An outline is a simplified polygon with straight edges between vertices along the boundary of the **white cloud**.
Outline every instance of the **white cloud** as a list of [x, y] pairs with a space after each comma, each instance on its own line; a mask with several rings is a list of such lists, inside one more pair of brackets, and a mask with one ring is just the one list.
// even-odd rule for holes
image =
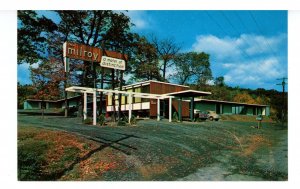
[[138, 11], [131, 11], [125, 12], [123, 13], [131, 18], [131, 21], [134, 25], [135, 23], [135, 29], [144, 29], [146, 28], [151, 24], [149, 23], [150, 21], [145, 11], [140, 11], [136, 10]]
[[225, 58], [229, 58], [233, 60], [240, 58], [236, 56], [241, 56], [245, 57], [267, 53], [275, 53], [272, 51], [277, 51], [281, 43], [285, 41], [287, 37], [286, 34], [281, 34], [277, 36], [267, 37], [259, 35], [249, 34], [241, 34], [238, 38], [230, 37], [219, 38], [219, 37], [212, 35], [200, 35], [196, 37], [196, 41], [193, 45], [193, 50], [198, 52], [203, 51], [208, 53], [214, 56], [219, 60], [224, 60]]
[[274, 51], [277, 51], [280, 44], [285, 40], [287, 36], [285, 34], [281, 34], [277, 36], [268, 37], [255, 35], [251, 34], [242, 34], [239, 38], [243, 41], [241, 42], [244, 46], [246, 47], [244, 47], [247, 54], [251, 55], [267, 53], [274, 53]]
[[238, 49], [238, 40], [233, 38], [227, 38], [227, 37], [222, 39], [212, 35], [201, 35], [197, 37], [196, 41], [197, 42], [193, 44], [193, 50], [195, 51], [202, 52], [200, 51], [206, 52], [210, 54], [213, 54], [218, 59], [222, 59], [230, 57], [239, 56], [240, 52]]
[[243, 34], [238, 37], [225, 37], [221, 38], [213, 35], [200, 35], [196, 37], [196, 41], [193, 45], [192, 50], [199, 52], [205, 52], [210, 54], [212, 72], [217, 74], [217, 76], [223, 75], [226, 83], [233, 86], [242, 86], [263, 87], [267, 83], [272, 83], [275, 79], [287, 75], [287, 60], [285, 56], [286, 52], [285, 44], [287, 40], [287, 34], [281, 34], [274, 36], [265, 36], [250, 34]]
[[233, 67], [233, 63], [232, 66], [228, 67], [227, 64], [223, 65], [226, 70], [226, 74], [224, 76], [225, 83], [228, 83], [234, 85], [255, 85], [258, 87], [262, 87], [263, 83], [266, 81], [270, 80], [274, 80], [286, 74], [285, 71], [280, 64], [278, 59], [276, 58], [272, 58], [272, 57], [268, 59], [263, 59], [255, 61], [247, 61], [237, 64], [236, 62]]

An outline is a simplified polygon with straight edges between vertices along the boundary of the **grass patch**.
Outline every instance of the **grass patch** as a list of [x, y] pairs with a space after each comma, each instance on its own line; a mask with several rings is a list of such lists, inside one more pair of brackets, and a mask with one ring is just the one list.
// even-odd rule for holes
[[26, 139], [28, 140], [21, 140], [23, 141], [18, 144], [18, 179], [21, 180], [43, 180], [44, 176], [42, 169], [42, 167], [46, 165], [47, 163], [45, 154], [50, 145], [48, 142], [44, 141], [37, 141], [31, 138]]
[[56, 179], [57, 173], [62, 172], [72, 164], [77, 159], [85, 155], [92, 150], [99, 146], [99, 145], [95, 143], [67, 133], [59, 131], [53, 131], [45, 129], [30, 127], [20, 127], [18, 131], [18, 180], [51, 180]]
[[[219, 115], [221, 116], [221, 120], [226, 121], [235, 121], [252, 122], [257, 122], [256, 117], [258, 116], [244, 115]], [[275, 121], [270, 118], [271, 117], [263, 116], [263, 117], [263, 121], [261, 122], [273, 122]]]

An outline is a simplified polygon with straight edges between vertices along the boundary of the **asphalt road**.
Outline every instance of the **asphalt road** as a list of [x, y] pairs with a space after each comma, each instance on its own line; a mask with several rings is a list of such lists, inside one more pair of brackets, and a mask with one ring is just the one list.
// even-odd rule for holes
[[[256, 123], [240, 122], [209, 122], [209, 121], [198, 123], [169, 123], [165, 120], [158, 122], [154, 120], [139, 121], [137, 126], [123, 126], [116, 127], [83, 125], [80, 118], [67, 118], [56, 116], [46, 116], [43, 120], [41, 116], [33, 115], [28, 115], [18, 114], [18, 126], [33, 126], [61, 130], [69, 132], [100, 143], [112, 149], [117, 154], [121, 154], [125, 157], [124, 164], [128, 169], [127, 173], [121, 172], [108, 173], [101, 179], [108, 180], [282, 180], [287, 179], [287, 131], [278, 129], [273, 125], [269, 123], [265, 123], [262, 130], [253, 129]], [[242, 150], [241, 147], [246, 148], [248, 144], [237, 141], [236, 138], [246, 141], [247, 137], [260, 134], [270, 140], [274, 141], [272, 146], [259, 151], [251, 156], [251, 160], [255, 163], [257, 171], [241, 172], [236, 169], [239, 165], [235, 165], [232, 160]], [[262, 174], [262, 170], [273, 171], [272, 178]], [[273, 176], [280, 171], [279, 177]], [[140, 169], [144, 167], [148, 167], [148, 169]], [[147, 170], [147, 175], [143, 173]]]

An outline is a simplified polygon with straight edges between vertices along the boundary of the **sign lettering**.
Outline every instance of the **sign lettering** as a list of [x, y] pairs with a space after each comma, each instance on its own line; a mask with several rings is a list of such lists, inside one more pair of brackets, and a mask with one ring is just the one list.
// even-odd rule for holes
[[92, 47], [87, 45], [70, 42], [65, 42], [63, 45], [63, 55], [64, 57], [68, 57], [73, 59], [77, 59], [86, 61], [97, 62], [101, 62], [102, 55], [103, 56], [105, 56], [113, 58], [127, 60], [127, 55], [122, 55], [124, 54], [113, 51], [107, 51], [103, 52], [102, 49], [96, 47]]
[[102, 56], [100, 65], [103, 67], [110, 68], [114, 69], [125, 70], [125, 61], [121, 59], [113, 58], [105, 56]]

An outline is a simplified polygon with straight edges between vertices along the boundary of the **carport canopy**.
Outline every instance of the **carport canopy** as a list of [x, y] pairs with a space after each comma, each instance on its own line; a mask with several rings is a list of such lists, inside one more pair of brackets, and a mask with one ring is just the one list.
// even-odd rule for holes
[[179, 120], [182, 121], [182, 98], [190, 98], [190, 117], [191, 121], [195, 120], [194, 119], [194, 98], [197, 97], [202, 96], [206, 96], [211, 95], [211, 92], [207, 92], [194, 90], [183, 90], [185, 91], [181, 91], [170, 93], [164, 94], [168, 96], [168, 95], [176, 97], [179, 97], [178, 112], [179, 116]]
[[[67, 88], [66, 87], [65, 91], [81, 93], [85, 94], [84, 95], [84, 119], [88, 118], [87, 117], [87, 93], [93, 94], [93, 125], [96, 125], [96, 100], [96, 94], [97, 92], [101, 92], [108, 95], [117, 94], [123, 95], [125, 96], [129, 96], [129, 122], [129, 124], [131, 119], [132, 113], [132, 98], [135, 97], [153, 99], [157, 99], [157, 119], [159, 122], [160, 118], [160, 100], [168, 98], [169, 100], [169, 107], [171, 110], [172, 106], [172, 98], [174, 98], [174, 96], [169, 95], [165, 95], [153, 94], [145, 93], [129, 92], [116, 90], [102, 89], [83, 87], [76, 86], [72, 86]], [[169, 122], [171, 122], [171, 118], [172, 112], [170, 109], [169, 114]]]

